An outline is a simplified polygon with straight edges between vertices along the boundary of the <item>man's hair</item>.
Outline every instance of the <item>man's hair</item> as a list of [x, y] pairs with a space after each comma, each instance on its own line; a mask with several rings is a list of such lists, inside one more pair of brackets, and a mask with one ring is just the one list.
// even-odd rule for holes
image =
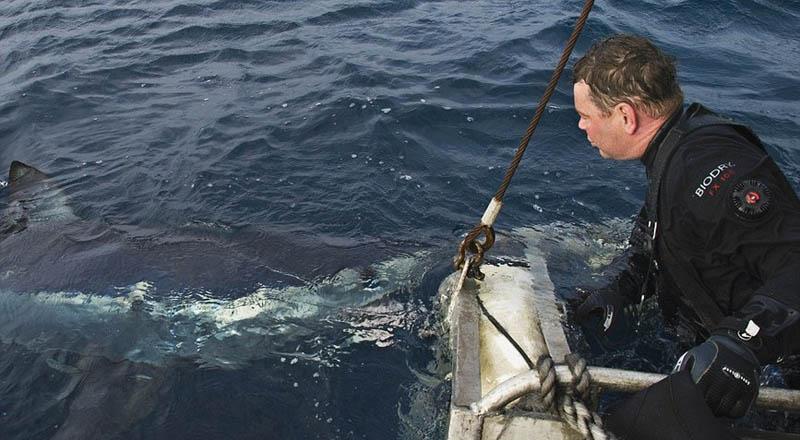
[[591, 100], [605, 115], [610, 114], [615, 105], [625, 102], [655, 118], [668, 116], [683, 104], [683, 94], [678, 83], [674, 59], [666, 55], [646, 38], [632, 35], [617, 35], [595, 43], [584, 56], [576, 62], [573, 72], [573, 83], [584, 81], [589, 86]]

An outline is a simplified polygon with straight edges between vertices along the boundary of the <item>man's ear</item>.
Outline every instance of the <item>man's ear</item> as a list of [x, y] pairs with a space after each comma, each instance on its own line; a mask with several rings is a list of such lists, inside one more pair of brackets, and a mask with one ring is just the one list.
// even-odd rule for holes
[[634, 107], [628, 103], [623, 102], [616, 105], [614, 110], [617, 112], [622, 121], [625, 132], [630, 135], [634, 133], [638, 127], [638, 115]]

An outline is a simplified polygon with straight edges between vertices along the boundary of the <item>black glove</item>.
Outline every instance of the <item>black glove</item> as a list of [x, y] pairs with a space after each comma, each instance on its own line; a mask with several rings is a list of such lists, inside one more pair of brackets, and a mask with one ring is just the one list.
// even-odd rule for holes
[[683, 354], [676, 364], [674, 371], [688, 370], [715, 416], [738, 418], [745, 414], [757, 397], [759, 389], [759, 363], [753, 352], [742, 343], [728, 335], [717, 334], [710, 337], [704, 342]]
[[576, 318], [579, 323], [588, 329], [596, 332], [611, 342], [621, 340], [628, 332], [628, 326], [630, 319], [634, 314], [635, 305], [626, 297], [610, 289], [602, 289], [589, 294], [576, 310]]

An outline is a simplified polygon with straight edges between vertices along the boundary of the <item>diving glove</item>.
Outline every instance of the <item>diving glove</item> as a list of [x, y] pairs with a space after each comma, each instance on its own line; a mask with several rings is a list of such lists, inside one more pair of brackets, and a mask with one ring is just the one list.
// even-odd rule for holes
[[630, 319], [634, 314], [635, 305], [626, 297], [610, 289], [601, 289], [589, 294], [576, 310], [576, 318], [579, 323], [590, 330], [595, 331], [612, 340], [623, 338], [627, 330]]
[[740, 341], [728, 335], [718, 334], [710, 336], [706, 341], [684, 353], [679, 359], [673, 372], [688, 370], [694, 382], [698, 387], [714, 415], [735, 418], [743, 416], [756, 399], [759, 389], [759, 362], [753, 352]]

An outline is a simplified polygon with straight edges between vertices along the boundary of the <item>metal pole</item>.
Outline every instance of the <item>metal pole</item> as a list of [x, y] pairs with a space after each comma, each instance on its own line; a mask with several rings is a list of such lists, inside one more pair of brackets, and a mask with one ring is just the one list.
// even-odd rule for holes
[[[666, 377], [667, 375], [598, 367], [587, 367], [593, 382], [598, 384], [605, 389], [624, 392], [636, 392], [650, 386]], [[800, 391], [779, 388], [761, 387], [755, 405], [761, 408], [768, 409], [800, 412]], [[562, 370], [569, 377], [570, 373], [568, 367], [564, 366]], [[558, 366], [557, 373], [561, 377]]]
[[[492, 390], [477, 402], [471, 405], [472, 411], [476, 414], [484, 414], [501, 409], [510, 402], [519, 398], [528, 393], [538, 391], [540, 387], [538, 373], [534, 370], [529, 370], [505, 381]], [[594, 384], [598, 385], [605, 390], [633, 393], [648, 387], [665, 378], [665, 374], [647, 373], [617, 369], [589, 366], [588, 370]], [[760, 389], [756, 404], [759, 408], [797, 412], [800, 412], [800, 391], [792, 390], [764, 387]], [[570, 383], [572, 375], [567, 365], [556, 365], [555, 370], [559, 383]]]

